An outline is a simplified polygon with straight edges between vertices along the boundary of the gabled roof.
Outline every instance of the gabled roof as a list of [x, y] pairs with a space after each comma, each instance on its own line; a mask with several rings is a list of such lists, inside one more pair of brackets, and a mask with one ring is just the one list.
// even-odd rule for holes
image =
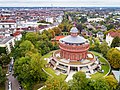
[[120, 37], [120, 32], [116, 31], [110, 31], [109, 34], [111, 37], [116, 37], [116, 36]]
[[64, 36], [55, 36], [55, 40], [59, 41], [60, 39], [66, 37]]
[[21, 34], [21, 32], [19, 31], [15, 31], [17, 32], [13, 33], [14, 38], [15, 37]]

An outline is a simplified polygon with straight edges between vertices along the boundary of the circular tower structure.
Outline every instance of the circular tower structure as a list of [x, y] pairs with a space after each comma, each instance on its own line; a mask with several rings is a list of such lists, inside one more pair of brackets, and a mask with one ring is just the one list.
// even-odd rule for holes
[[66, 60], [75, 61], [79, 61], [86, 58], [87, 56], [87, 52], [89, 48], [89, 44], [87, 43], [86, 39], [81, 36], [78, 35], [78, 33], [79, 33], [77, 28], [75, 27], [73, 27], [70, 31], [70, 35], [67, 36], [59, 40], [60, 53], [60, 57], [66, 59]]
[[70, 35], [67, 36], [59, 40], [59, 44], [60, 50], [58, 50], [54, 51], [52, 56], [50, 57], [48, 61], [48, 65], [58, 72], [66, 74], [69, 74], [74, 71], [76, 72], [77, 71], [82, 71], [89, 75], [94, 73], [97, 72], [97, 69], [101, 68], [99, 61], [91, 52], [88, 52], [89, 47], [89, 43], [87, 41], [84, 37], [78, 35], [78, 33], [79, 33], [77, 28], [76, 27], [72, 27], [70, 31]]

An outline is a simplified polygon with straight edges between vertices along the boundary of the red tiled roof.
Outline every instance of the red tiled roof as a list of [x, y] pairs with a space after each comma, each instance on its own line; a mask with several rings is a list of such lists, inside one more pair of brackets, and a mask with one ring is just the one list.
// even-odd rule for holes
[[13, 33], [14, 38], [15, 37], [21, 34], [21, 32], [19, 31], [15, 31], [17, 32]]
[[0, 37], [1, 39], [5, 37], [6, 36], [0, 35]]
[[55, 40], [59, 41], [58, 40], [65, 37], [66, 36], [64, 36], [55, 36]]
[[116, 31], [114, 31], [116, 32], [113, 31], [109, 32], [109, 33], [111, 37], [116, 37], [116, 36], [120, 37], [120, 32]]
[[14, 20], [3, 20], [0, 22], [7, 23], [16, 23], [16, 21]]

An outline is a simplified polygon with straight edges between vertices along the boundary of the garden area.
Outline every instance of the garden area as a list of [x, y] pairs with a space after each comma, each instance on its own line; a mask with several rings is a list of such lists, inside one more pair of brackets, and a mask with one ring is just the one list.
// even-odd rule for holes
[[[101, 65], [101, 69], [105, 72], [98, 72], [92, 75], [91, 76], [92, 79], [95, 79], [106, 76], [110, 73], [111, 68], [109, 64], [103, 56], [99, 53], [92, 51], [92, 53], [96, 56], [97, 56], [100, 61]], [[41, 60], [43, 64], [42, 65], [44, 66], [42, 66], [45, 71], [49, 74], [50, 74], [50, 78], [51, 76], [57, 78], [58, 78], [58, 75], [54, 74], [57, 73], [51, 68], [45, 67], [46, 63], [47, 65], [47, 60], [43, 60], [46, 58], [50, 58], [48, 57], [52, 56], [53, 51], [41, 57]], [[66, 75], [62, 74], [60, 74], [59, 77], [60, 79], [60, 77], [64, 79], [66, 78]]]
[[[109, 64], [101, 54], [93, 51], [91, 52], [96, 56], [97, 56], [100, 61], [101, 65], [101, 68], [104, 72], [103, 73], [99, 72], [96, 73], [90, 76], [94, 79], [95, 79], [108, 75], [111, 69], [111, 68]], [[47, 72], [54, 77], [58, 77], [59, 76], [56, 75], [54, 70], [52, 68], [48, 68], [44, 66], [47, 64], [47, 60], [44, 60], [44, 58], [48, 58], [53, 55], [52, 54], [53, 51], [49, 53], [41, 57], [43, 58], [41, 58], [43, 65], [43, 69]], [[61, 74], [59, 77], [60, 77], [64, 78], [65, 80], [66, 76], [66, 75]]]
[[46, 58], [50, 58], [48, 57], [52, 56], [53, 51], [41, 57], [42, 65], [44, 66], [42, 66], [45, 71], [50, 75], [50, 77], [58, 78], [58, 75], [60, 79], [61, 78], [65, 79], [66, 77], [67, 76], [63, 74], [57, 75], [56, 76], [56, 72], [51, 68], [45, 67], [46, 63], [47, 65], [47, 60], [43, 60]]
[[107, 60], [99, 53], [92, 51], [92, 53], [96, 56], [97, 56], [100, 61], [101, 65], [101, 69], [105, 72], [102, 73], [98, 72], [92, 75], [91, 74], [92, 79], [95, 79], [106, 76], [110, 73], [111, 68]]

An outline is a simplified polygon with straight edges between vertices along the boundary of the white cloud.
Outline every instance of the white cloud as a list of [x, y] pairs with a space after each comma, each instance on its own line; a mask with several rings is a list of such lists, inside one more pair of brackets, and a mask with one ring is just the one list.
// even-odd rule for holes
[[75, 7], [76, 5], [77, 7], [86, 6], [119, 6], [120, 8], [120, 0], [0, 0], [0, 6], [3, 7], [3, 6], [6, 7], [12, 6], [17, 7], [15, 6], [21, 7], [19, 6], [23, 7], [22, 6], [26, 7], [24, 6], [28, 7], [32, 7], [35, 6], [33, 7], [37, 6], [35, 7], [40, 6], [38, 7], [43, 6], [49, 6], [53, 5], [54, 6], [64, 6], [62, 7], [67, 6], [73, 7], [71, 6]]

